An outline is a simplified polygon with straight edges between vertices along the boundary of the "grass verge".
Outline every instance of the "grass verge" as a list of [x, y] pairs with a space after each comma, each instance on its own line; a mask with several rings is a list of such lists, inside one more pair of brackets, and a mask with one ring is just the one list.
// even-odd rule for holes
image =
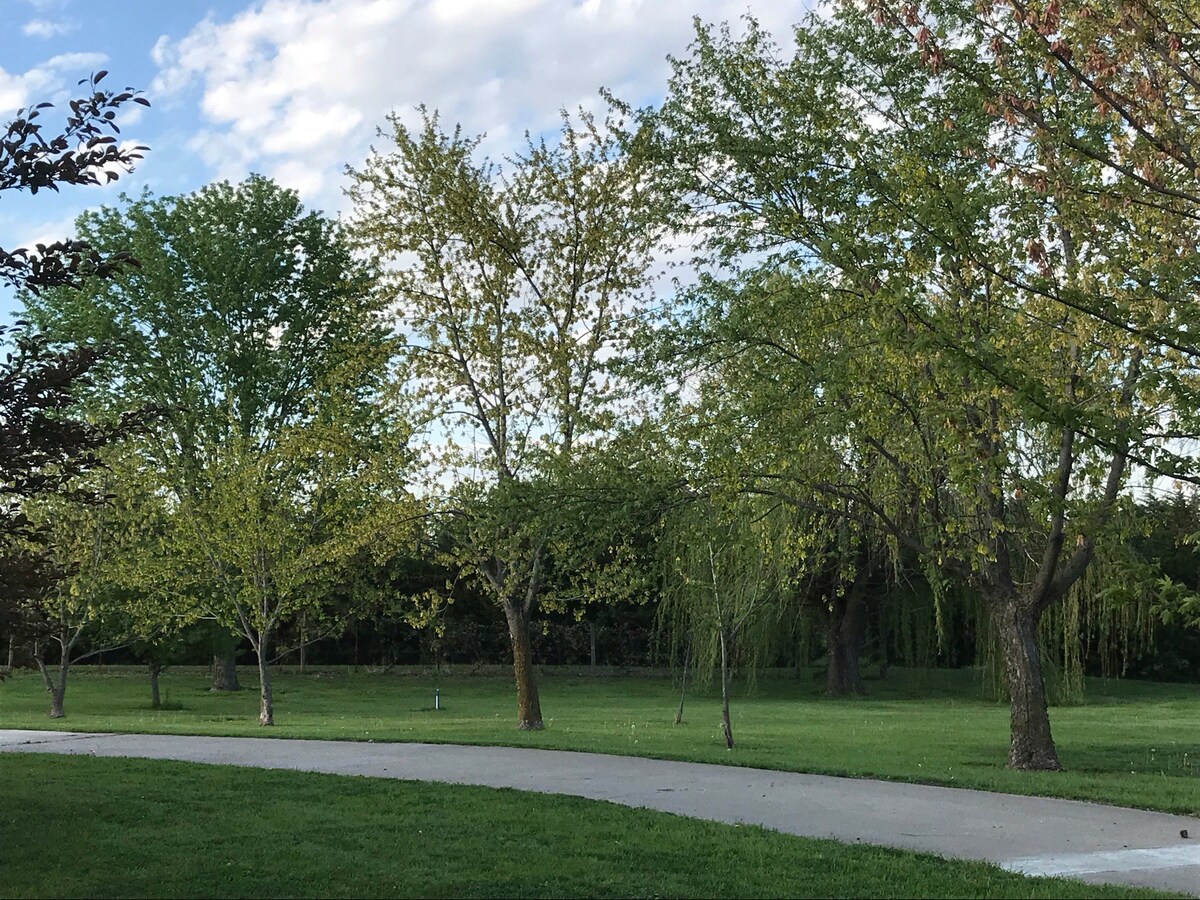
[[804, 839], [751, 827], [736, 827], [579, 799], [478, 788], [168, 762], [4, 753], [0, 757], [0, 793], [9, 812], [0, 822], [5, 897], [423, 897], [624, 897], [628, 896], [729, 897], [1154, 897], [1155, 892], [1014, 875], [992, 866], [893, 850]]
[[1089, 682], [1087, 704], [1052, 709], [1051, 718], [1065, 773], [1024, 773], [1005, 770], [1008, 735], [1008, 707], [981, 697], [978, 675], [968, 671], [894, 671], [887, 680], [870, 683], [871, 696], [861, 700], [828, 700], [810, 677], [767, 675], [749, 692], [740, 686], [732, 711], [737, 748], [726, 752], [720, 733], [719, 700], [710, 692], [695, 692], [688, 698], [683, 725], [672, 725], [678, 697], [670, 678], [602, 677], [546, 672], [541, 682], [547, 729], [537, 733], [517, 732], [511, 678], [462, 676], [440, 679], [442, 711], [433, 711], [434, 678], [327, 671], [305, 675], [281, 669], [276, 678], [276, 727], [266, 730], [256, 724], [257, 696], [249, 670], [242, 673], [248, 689], [238, 694], [212, 694], [200, 670], [173, 670], [163, 676], [163, 692], [172, 709], [150, 710], [145, 675], [137, 670], [84, 670], [72, 671], [64, 720], [48, 720], [48, 698], [37, 676], [22, 673], [0, 686], [0, 727], [390, 741], [454, 742], [581, 750], [832, 774], [873, 777], [1088, 800], [1195, 815], [1200, 813], [1200, 687], [1134, 682]]

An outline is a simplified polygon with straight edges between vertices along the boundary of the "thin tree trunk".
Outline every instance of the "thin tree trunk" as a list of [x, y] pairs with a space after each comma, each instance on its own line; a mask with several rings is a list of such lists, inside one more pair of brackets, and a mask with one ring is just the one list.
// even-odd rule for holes
[[594, 676], [597, 663], [597, 653], [596, 630], [596, 626], [594, 621], [589, 621], [590, 664], [591, 672]]
[[732, 735], [729, 696], [729, 650], [726, 630], [721, 628], [720, 635], [721, 667], [722, 695], [722, 722], [725, 739], [728, 749], [734, 749], [734, 740]]
[[7, 669], [11, 670], [13, 668], [15, 656], [15, 635], [10, 635], [8, 641]]
[[683, 720], [684, 705], [686, 696], [687, 681], [690, 659], [691, 644], [689, 640], [688, 646], [686, 646], [682, 673], [681, 690], [679, 706], [675, 718], [675, 725], [681, 724]]
[[35, 641], [34, 650], [35, 658], [46, 689], [51, 697], [51, 710], [49, 714], [50, 718], [65, 718], [64, 701], [69, 664], [65, 658], [60, 666], [59, 683], [56, 685], [51, 677], [49, 670], [40, 651], [40, 645]]
[[159, 667], [151, 662], [148, 666], [150, 679], [151, 701], [151, 707], [156, 710], [161, 708], [159, 680]]
[[261, 726], [273, 726], [273, 698], [268, 653], [268, 635], [261, 634], [256, 648], [260, 681], [260, 710], [259, 721]]
[[40, 642], [35, 640], [33, 648], [33, 654], [47, 692], [53, 692], [53, 685], [41, 651], [41, 647]]
[[1057, 771], [1061, 769], [1051, 732], [1043, 674], [1037, 640], [1037, 614], [1015, 596], [995, 598], [992, 602], [992, 618], [1003, 652], [1007, 685], [1010, 698], [1010, 748], [1008, 767], [1013, 769]]
[[505, 600], [503, 605], [509, 629], [513, 658], [513, 665], [517, 691], [518, 709], [517, 727], [522, 730], [539, 730], [544, 727], [532, 657], [529, 610], [518, 601]]
[[236, 651], [232, 649], [224, 654], [215, 654], [213, 658], [213, 673], [211, 691], [240, 691], [241, 687], [238, 678], [236, 664]]
[[829, 614], [827, 633], [828, 655], [826, 686], [826, 695], [833, 696], [864, 695], [866, 692], [860, 669], [861, 654], [865, 639], [866, 625], [868, 573], [864, 570], [857, 576], [843, 598], [836, 598]]
[[306, 621], [306, 615], [302, 613], [300, 619], [300, 636], [299, 657], [300, 675], [305, 674], [306, 668], [306, 654], [307, 644]]

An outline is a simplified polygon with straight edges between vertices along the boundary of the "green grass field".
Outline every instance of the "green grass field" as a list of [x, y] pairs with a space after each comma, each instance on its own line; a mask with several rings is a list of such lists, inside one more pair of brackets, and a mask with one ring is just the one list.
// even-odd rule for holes
[[860, 700], [823, 699], [818, 682], [788, 674], [763, 676], [751, 692], [741, 688], [732, 708], [737, 748], [727, 752], [719, 735], [719, 704], [711, 691], [689, 697], [682, 726], [672, 725], [677, 688], [665, 677], [602, 677], [546, 672], [541, 679], [545, 732], [517, 732], [511, 678], [462, 676], [440, 679], [443, 711], [433, 712], [433, 677], [336, 672], [300, 674], [281, 670], [276, 677], [276, 727], [264, 730], [256, 723], [257, 695], [251, 670], [241, 674], [248, 689], [238, 694], [212, 694], [201, 670], [171, 670], [162, 679], [169, 710], [151, 711], [145, 674], [130, 669], [78, 670], [73, 674], [66, 701], [67, 719], [48, 720], [48, 699], [38, 677], [24, 672], [0, 686], [0, 727], [321, 738], [328, 739], [477, 743], [584, 750], [835, 774], [877, 777], [1092, 800], [1200, 815], [1200, 687], [1139, 682], [1090, 682], [1086, 705], [1052, 709], [1052, 723], [1066, 773], [1019, 773], [1004, 769], [1008, 736], [1008, 707], [982, 697], [977, 673], [966, 671], [896, 671], [885, 681], [870, 682], [871, 697]]
[[167, 762], [0, 754], [0, 793], [8, 813], [0, 818], [0, 894], [6, 897], [265, 897], [319, 896], [590, 897], [664, 896], [677, 897], [1151, 897], [1152, 892], [1015, 876], [992, 866], [911, 853], [797, 838], [753, 827], [735, 827], [573, 798], [486, 789]]

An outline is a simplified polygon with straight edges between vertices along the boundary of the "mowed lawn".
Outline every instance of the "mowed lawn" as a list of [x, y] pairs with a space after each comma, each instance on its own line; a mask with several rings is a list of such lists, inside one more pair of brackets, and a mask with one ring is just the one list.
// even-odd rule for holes
[[422, 897], [779, 897], [1150, 897], [1153, 892], [1017, 876], [988, 865], [870, 847], [802, 839], [757, 828], [716, 824], [581, 799], [478, 788], [168, 762], [0, 753], [0, 793], [8, 813], [0, 818], [0, 894], [6, 897]]
[[854, 700], [827, 700], [812, 676], [774, 673], [759, 677], [754, 688], [740, 683], [731, 709], [737, 748], [727, 752], [720, 735], [718, 702], [712, 690], [690, 693], [682, 725], [673, 724], [678, 689], [670, 678], [644, 676], [592, 677], [574, 670], [546, 671], [541, 678], [545, 731], [525, 734], [516, 730], [512, 678], [501, 675], [441, 677], [442, 711], [433, 711], [435, 678], [391, 673], [280, 670], [276, 677], [275, 728], [257, 726], [257, 689], [252, 668], [240, 673], [246, 690], [236, 694], [210, 694], [206, 674], [198, 669], [169, 671], [161, 681], [169, 709], [151, 711], [145, 673], [132, 669], [76, 669], [66, 699], [67, 719], [48, 720], [48, 699], [38, 675], [23, 672], [0, 686], [0, 728], [24, 728], [494, 744], [594, 751], [845, 775], [879, 777], [1021, 793], [1067, 797], [1200, 815], [1200, 686], [1091, 680], [1084, 705], [1053, 708], [1052, 721], [1065, 773], [1019, 773], [1004, 769], [1008, 739], [1008, 706], [982, 697], [978, 672], [894, 670], [886, 680], [869, 682], [870, 697]]

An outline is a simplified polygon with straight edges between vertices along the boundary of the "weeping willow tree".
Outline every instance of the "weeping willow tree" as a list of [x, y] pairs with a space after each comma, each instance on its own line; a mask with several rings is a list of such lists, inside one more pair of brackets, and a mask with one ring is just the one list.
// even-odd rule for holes
[[721, 685], [723, 733], [728, 750], [734, 747], [730, 707], [732, 681], [737, 667], [753, 668], [772, 655], [778, 633], [779, 600], [789, 576], [781, 539], [779, 509], [742, 498], [723, 501], [710, 499], [694, 502], [673, 512], [662, 546], [665, 578], [659, 621], [670, 631], [676, 652], [682, 642], [696, 674], [705, 681], [718, 672]]

